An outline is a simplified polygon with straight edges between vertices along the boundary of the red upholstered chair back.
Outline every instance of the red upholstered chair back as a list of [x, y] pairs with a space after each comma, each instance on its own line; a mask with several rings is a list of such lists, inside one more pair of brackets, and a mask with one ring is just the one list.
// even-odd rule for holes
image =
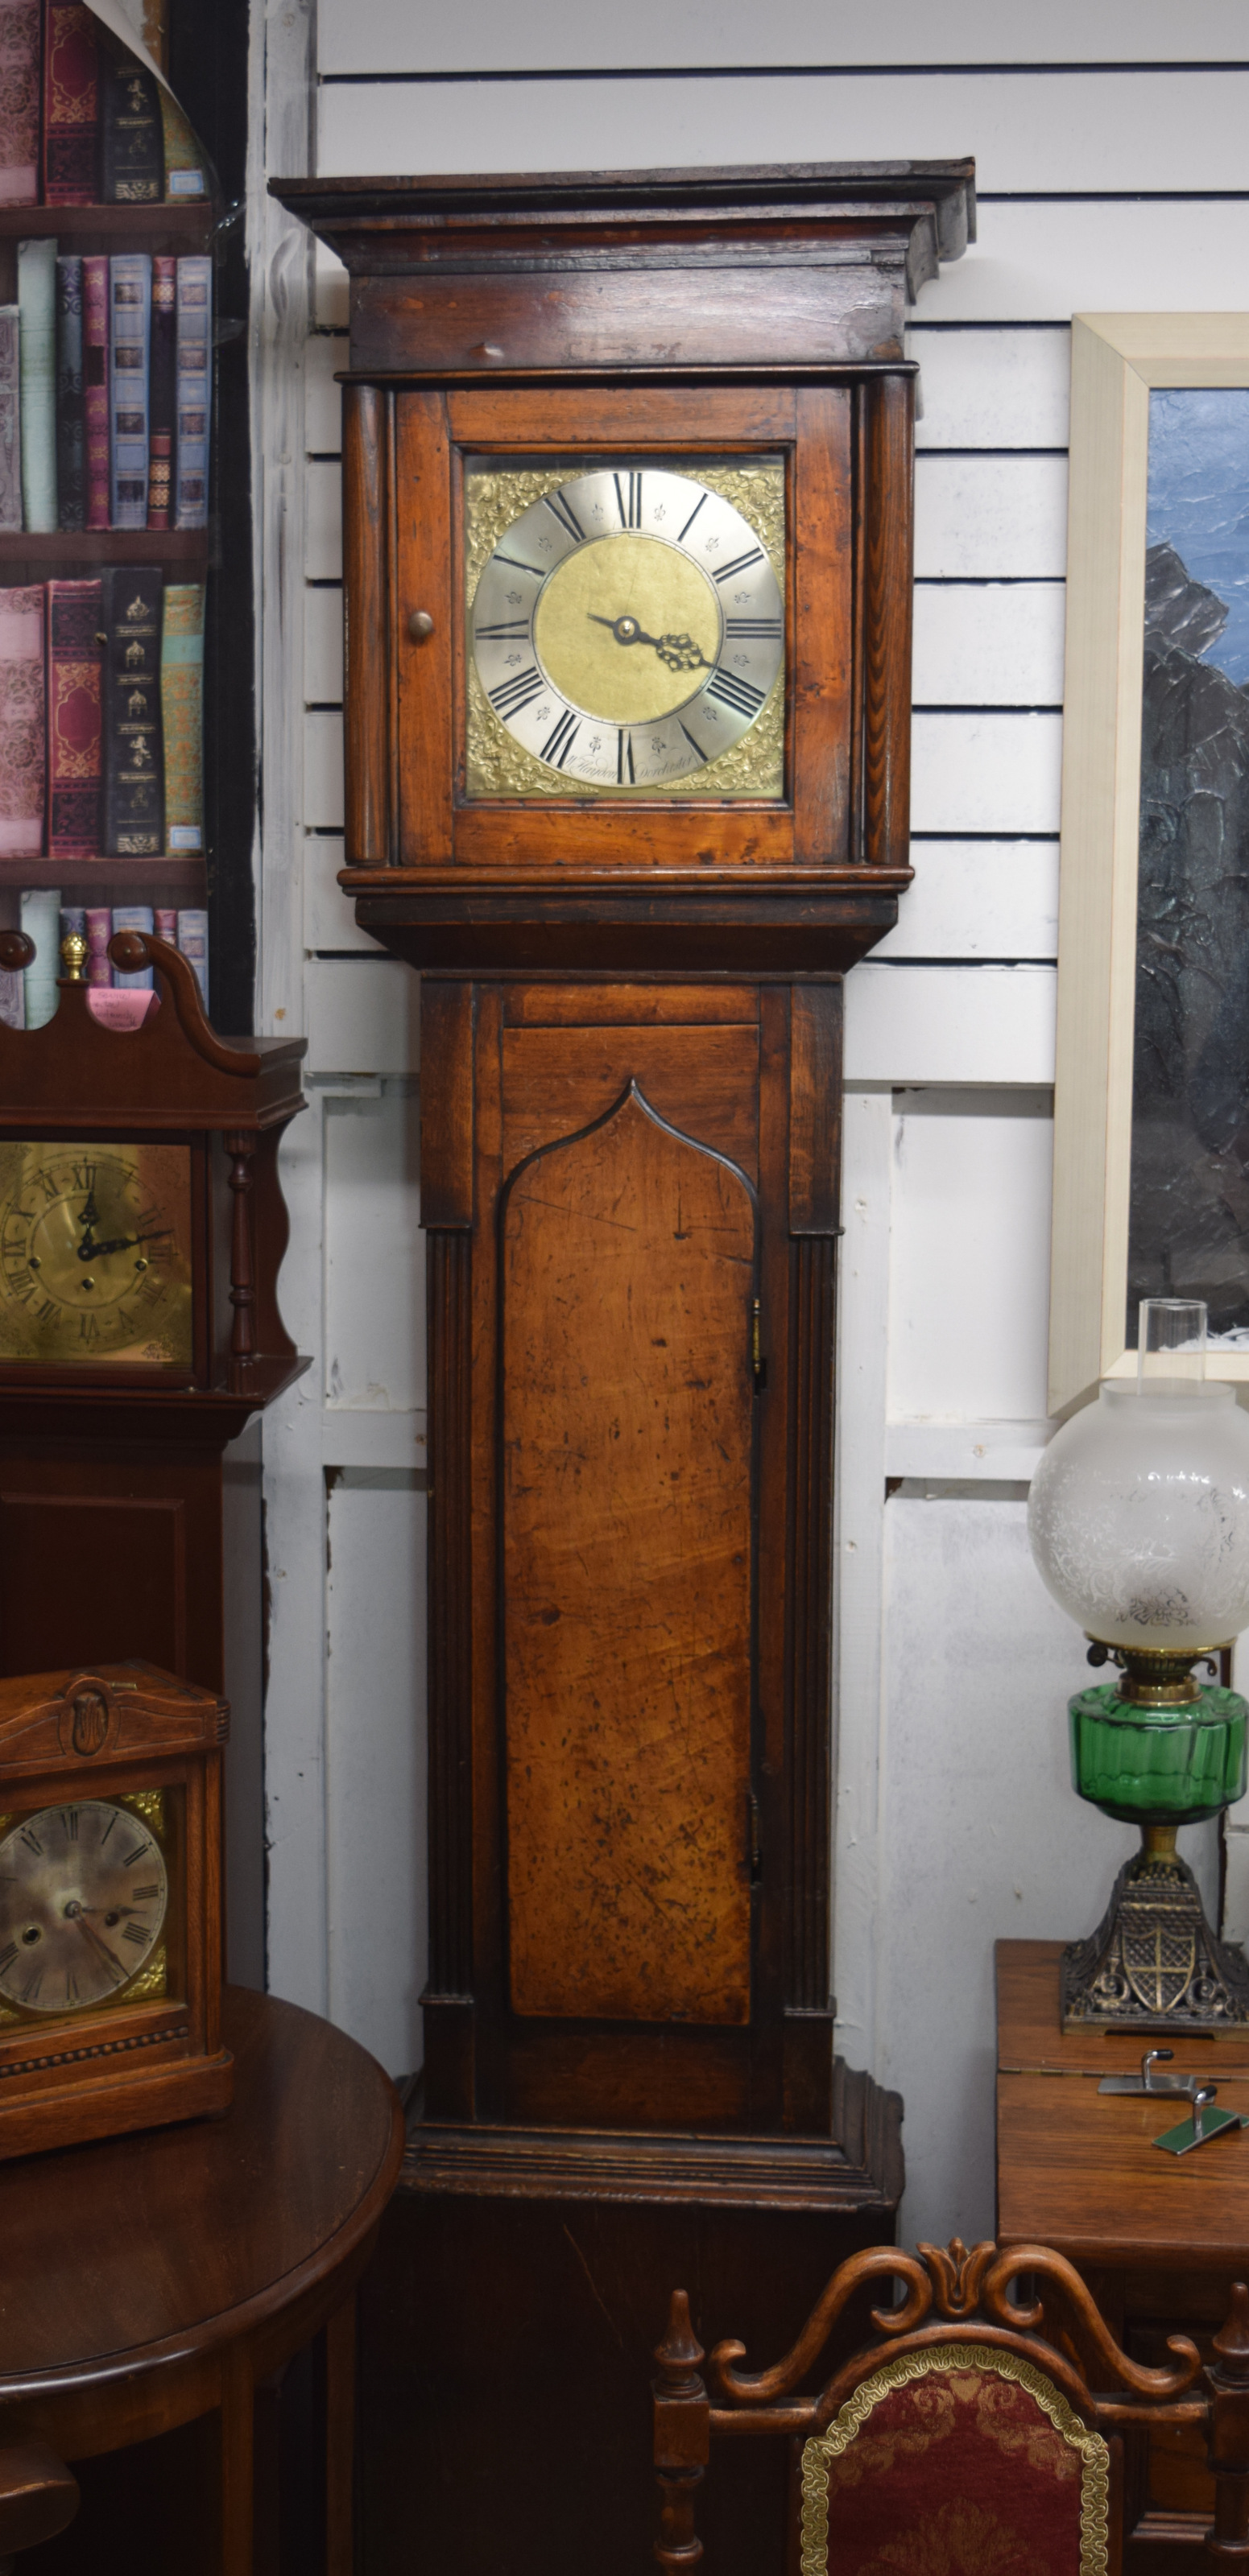
[[[1249, 2567], [1249, 2292], [1238, 2283], [1208, 2370], [1188, 2338], [1169, 2338], [1170, 2369], [1144, 2369], [1118, 2347], [1076, 2271], [1060, 2256], [1040, 2246], [966, 2248], [956, 2239], [948, 2249], [921, 2245], [916, 2255], [876, 2247], [849, 2259], [827, 2284], [789, 2353], [769, 2370], [745, 2372], [743, 2345], [723, 2340], [713, 2349], [705, 2378], [684, 2292], [674, 2293], [656, 2381], [654, 2458], [661, 2496], [661, 2528], [654, 2555], [668, 2576], [691, 2576], [704, 2556], [696, 2529], [698, 2492], [718, 2436], [787, 2436], [798, 2473], [783, 2558], [791, 2576], [1121, 2576], [1123, 2542], [1121, 2434], [1136, 2427], [1204, 2425], [1215, 2484], [1215, 2555]], [[904, 2290], [899, 2303], [872, 2310], [873, 2339], [812, 2392], [812, 2382], [847, 2302], [868, 2282]]]

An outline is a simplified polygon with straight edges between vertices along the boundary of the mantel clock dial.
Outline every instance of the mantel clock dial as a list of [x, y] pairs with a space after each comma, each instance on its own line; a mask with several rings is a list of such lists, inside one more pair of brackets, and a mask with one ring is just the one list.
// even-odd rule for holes
[[22, 1142], [0, 1145], [0, 1360], [64, 1366], [143, 1365], [190, 1368], [192, 1360], [191, 1155], [186, 1146]]
[[[502, 524], [478, 578], [471, 605], [472, 648], [479, 685], [492, 714], [548, 781], [624, 798], [694, 787], [711, 795], [780, 793], [779, 738], [767, 775], [725, 778], [721, 765], [778, 698], [785, 643], [783, 594], [763, 535], [714, 481], [649, 462], [610, 463], [554, 483], [508, 517], [509, 485], [519, 501], [542, 477], [529, 468], [483, 476]], [[753, 470], [761, 498], [783, 518], [783, 467], [776, 459]], [[738, 466], [717, 479], [748, 490], [752, 478]], [[475, 508], [475, 478], [469, 474], [469, 508]]]
[[15, 1822], [0, 1835], [0, 2008], [41, 2017], [71, 2014], [118, 2000], [152, 1962], [166, 1917], [170, 1885], [161, 1844], [144, 1819], [129, 1806], [97, 1799], [46, 1807]]

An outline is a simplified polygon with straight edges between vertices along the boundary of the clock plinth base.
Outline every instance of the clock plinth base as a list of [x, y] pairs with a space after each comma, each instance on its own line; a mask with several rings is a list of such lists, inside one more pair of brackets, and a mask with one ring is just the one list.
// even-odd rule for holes
[[[148, 2070], [140, 2058], [120, 2062], [136, 2069], [132, 2082], [117, 2083], [118, 2059], [106, 2060], [101, 2072], [112, 2079], [97, 2092], [85, 2089], [68, 2100], [62, 2095], [42, 2103], [29, 2099], [9, 2110], [0, 2100], [0, 2160], [201, 2118], [220, 2118], [230, 2110], [233, 2098], [234, 2059], [224, 2048], [210, 2059], [180, 2060]], [[78, 2032], [78, 2048], [85, 2046], [85, 2034]], [[49, 2041], [45, 2053], [56, 2055]]]
[[[431, 2558], [465, 2576], [493, 2576], [504, 2555], [510, 2576], [594, 2566], [595, 2576], [637, 2576], [654, 2540], [646, 2438], [650, 2358], [673, 2286], [688, 2286], [703, 2341], [742, 2330], [757, 2357], [785, 2348], [817, 2285], [853, 2250], [894, 2241], [903, 2177], [900, 2098], [838, 2063], [833, 2086], [837, 2137], [709, 2136], [652, 2131], [562, 2130], [415, 2121], [378, 2261], [361, 2286], [361, 2480], [366, 2560], [376, 2576], [400, 2576], [417, 2516]], [[776, 2489], [757, 2456], [707, 2504], [706, 2561], [721, 2576], [784, 2576], [784, 2460]]]

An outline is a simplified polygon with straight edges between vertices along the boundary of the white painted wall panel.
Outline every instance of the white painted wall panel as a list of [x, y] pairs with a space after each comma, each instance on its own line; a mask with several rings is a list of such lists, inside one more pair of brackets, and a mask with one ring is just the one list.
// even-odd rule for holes
[[933, 327], [923, 319], [927, 305], [921, 298], [917, 319], [907, 330], [907, 353], [919, 362], [922, 409], [916, 432], [918, 448], [1066, 448], [1069, 430], [1070, 334], [1068, 329], [965, 331]]
[[419, 1063], [419, 979], [406, 964], [374, 952], [371, 956], [348, 955], [307, 960], [304, 979], [308, 1051], [304, 1070], [310, 1075], [405, 1076], [415, 1073]]
[[915, 571], [918, 579], [947, 578], [1000, 580], [1005, 577], [1062, 580], [1066, 571], [1067, 458], [1058, 455], [960, 456], [926, 454], [917, 458], [915, 478]]
[[341, 704], [343, 696], [344, 664], [343, 597], [341, 587], [309, 587], [305, 589], [304, 688], [308, 704]]
[[912, 697], [916, 706], [1013, 707], [1061, 706], [1063, 681], [1065, 586], [1062, 582], [958, 584], [920, 582], [915, 590]]
[[[732, 162], [939, 159], [974, 153], [984, 192], [1156, 189], [1163, 168], [1169, 190], [1236, 190], [1244, 186], [1244, 133], [1249, 117], [1249, 70], [1057, 72], [1031, 81], [989, 69], [931, 76], [903, 70], [847, 76], [837, 70], [782, 72], [758, 81], [695, 71], [686, 77], [528, 80], [522, 95], [510, 80], [322, 84], [318, 100], [319, 168], [326, 173], [562, 169], [723, 164]], [[504, 68], [516, 66], [518, 45], [512, 33]], [[723, 61], [717, 23], [713, 55]], [[577, 47], [564, 60], [578, 66]]]
[[850, 1083], [1036, 1086], [1053, 1084], [1056, 970], [1046, 966], [935, 966], [878, 964], [869, 959], [852, 968], [845, 985], [845, 1071]]
[[916, 880], [901, 898], [899, 925], [872, 951], [874, 958], [1029, 959], [1057, 959], [1058, 842], [949, 842], [916, 840], [910, 851]]
[[345, 861], [343, 838], [327, 834], [308, 836], [304, 846], [304, 939], [306, 950], [335, 952], [354, 951], [376, 957], [379, 953], [378, 943], [356, 925], [354, 905], [336, 881]]
[[419, 1103], [414, 1087], [389, 1084], [378, 1097], [346, 1096], [326, 1102], [326, 1303], [324, 1391], [328, 1405], [382, 1412], [411, 1412], [425, 1407], [425, 1249], [420, 1227], [419, 1156]]
[[925, 0], [891, 0], [886, 26], [847, 0], [794, 0], [767, 14], [749, 0], [724, 0], [711, 20], [702, 0], [637, 0], [625, 19], [611, 0], [550, 0], [526, 25], [524, 46], [518, 45], [516, 15], [500, 0], [480, 0], [472, 11], [435, 13], [401, 0], [319, 0], [318, 39], [321, 73], [586, 67], [631, 69], [640, 61], [663, 65], [835, 63], [994, 64], [1227, 61], [1245, 55], [1244, 20], [1240, 0], [1203, 0], [1180, 14], [1169, 0], [1134, 0], [1134, 6], [1087, 7], [1084, 0], [1052, 0], [1042, 16], [992, 0], [955, 0], [936, 17]]
[[888, 1339], [888, 1414], [894, 1419], [1045, 1418], [1053, 1100], [1048, 1091], [1020, 1094], [920, 1091], [899, 1096], [894, 1126], [893, 1229]]
[[304, 719], [304, 801], [303, 818], [308, 828], [341, 831], [344, 823], [344, 762], [342, 717], [336, 713], [310, 713]]
[[341, 469], [337, 462], [312, 462], [305, 466], [306, 513], [305, 569], [308, 580], [342, 580], [342, 492]]
[[1060, 825], [1062, 716], [1054, 713], [920, 713], [913, 718], [911, 827], [917, 833], [1056, 834]]
[[422, 2057], [420, 1998], [424, 1983], [427, 1942], [424, 1559], [427, 1500], [412, 1476], [383, 1470], [349, 1470], [333, 1477], [328, 1502], [327, 1804], [329, 2012], [396, 2077], [417, 2069]]
[[337, 454], [341, 451], [342, 424], [342, 389], [334, 380], [335, 371], [349, 363], [349, 351], [343, 337], [313, 332], [307, 343], [305, 402], [305, 436], [308, 454]]

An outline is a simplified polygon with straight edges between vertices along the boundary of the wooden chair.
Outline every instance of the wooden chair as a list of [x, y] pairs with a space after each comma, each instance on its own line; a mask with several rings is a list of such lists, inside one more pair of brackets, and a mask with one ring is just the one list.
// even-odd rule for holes
[[[793, 2576], [858, 2576], [869, 2568], [923, 2576], [935, 2568], [1048, 2565], [1054, 2576], [1116, 2576], [1123, 2562], [1123, 2436], [1162, 2425], [1203, 2427], [1215, 2483], [1215, 2520], [1203, 2546], [1211, 2564], [1249, 2576], [1249, 2291], [1237, 2282], [1208, 2368], [1187, 2337], [1168, 2338], [1171, 2369], [1141, 2368], [1117, 2346], [1074, 2267], [1045, 2247], [978, 2245], [970, 2254], [956, 2238], [948, 2250], [921, 2244], [916, 2255], [880, 2247], [855, 2254], [833, 2275], [790, 2351], [771, 2369], [748, 2374], [742, 2344], [724, 2340], [713, 2349], [704, 2381], [685, 2292], [674, 2292], [655, 2383], [654, 2460], [661, 2493], [661, 2528], [654, 2555], [668, 2576], [690, 2576], [704, 2555], [694, 2512], [713, 2437], [789, 2437], [791, 2464], [787, 2568]], [[904, 2285], [900, 2304], [872, 2310], [873, 2339], [812, 2393], [806, 2393], [835, 2326], [856, 2290], [886, 2280]]]
[[67, 2527], [78, 2509], [79, 2486], [67, 2466], [44, 2444], [30, 2443], [0, 2448], [0, 2576], [16, 2575], [16, 2555], [53, 2537]]

